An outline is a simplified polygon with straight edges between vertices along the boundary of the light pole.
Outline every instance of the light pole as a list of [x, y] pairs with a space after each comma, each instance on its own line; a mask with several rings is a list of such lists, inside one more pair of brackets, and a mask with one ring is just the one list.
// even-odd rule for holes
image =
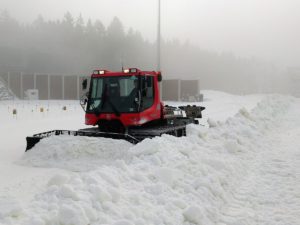
[[[161, 71], [161, 0], [158, 0], [158, 13], [157, 30], [157, 71]], [[162, 82], [159, 83], [160, 94], [160, 98], [162, 101], [163, 97], [163, 92], [162, 94], [163, 89]]]
[[161, 15], [161, 0], [158, 0], [158, 16], [157, 33], [157, 71], [160, 71], [161, 69], [161, 64], [160, 66], [161, 62], [161, 20], [160, 22], [161, 18], [160, 19]]

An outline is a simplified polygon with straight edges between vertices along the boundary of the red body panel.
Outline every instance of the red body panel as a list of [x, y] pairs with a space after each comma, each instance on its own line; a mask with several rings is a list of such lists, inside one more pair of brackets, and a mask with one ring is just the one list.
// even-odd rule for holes
[[99, 120], [118, 120], [122, 123], [124, 127], [135, 126], [140, 126], [146, 123], [156, 120], [160, 119], [162, 116], [162, 104], [160, 100], [159, 88], [157, 75], [160, 73], [153, 71], [139, 71], [138, 69], [136, 73], [113, 72], [105, 71], [105, 74], [91, 74], [92, 78], [95, 77], [119, 76], [125, 76], [132, 75], [136, 76], [149, 75], [154, 77], [154, 100], [153, 105], [149, 108], [145, 110], [138, 113], [122, 113], [119, 117], [112, 113], [102, 113], [98, 116], [92, 113], [86, 113], [85, 118], [85, 125], [97, 125]]

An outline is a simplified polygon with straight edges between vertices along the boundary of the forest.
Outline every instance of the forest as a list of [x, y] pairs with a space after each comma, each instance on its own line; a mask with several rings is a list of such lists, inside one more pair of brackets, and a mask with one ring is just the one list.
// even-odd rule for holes
[[[8, 11], [3, 10], [0, 14], [0, 73], [13, 72], [37, 73], [88, 74], [95, 68], [101, 68], [111, 70], [119, 70], [123, 67], [135, 67], [144, 70], [157, 70], [157, 43], [146, 39], [142, 33], [132, 28], [125, 29], [120, 19], [114, 17], [109, 25], [105, 26], [100, 20], [93, 21], [89, 18], [86, 22], [81, 15], [75, 16], [68, 12], [60, 20], [46, 20], [40, 15], [31, 23], [23, 23], [13, 18]], [[243, 94], [258, 92], [281, 92], [285, 90], [285, 83], [282, 79], [284, 71], [269, 62], [254, 58], [239, 57], [229, 52], [215, 52], [207, 50], [204, 46], [197, 46], [187, 41], [180, 41], [176, 39], [168, 40], [164, 39], [162, 30], [161, 53], [161, 69], [165, 79], [200, 79], [201, 89], [214, 89]]]

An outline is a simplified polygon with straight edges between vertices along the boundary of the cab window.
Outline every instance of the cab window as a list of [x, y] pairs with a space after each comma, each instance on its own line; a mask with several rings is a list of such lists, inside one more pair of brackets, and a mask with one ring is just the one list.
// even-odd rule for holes
[[142, 86], [141, 90], [142, 98], [142, 109], [144, 110], [151, 107], [153, 105], [154, 101], [154, 87], [153, 76], [146, 76], [142, 77]]

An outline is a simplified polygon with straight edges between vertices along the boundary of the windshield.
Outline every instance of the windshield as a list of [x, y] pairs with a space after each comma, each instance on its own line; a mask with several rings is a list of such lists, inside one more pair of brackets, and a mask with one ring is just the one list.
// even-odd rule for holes
[[139, 108], [138, 87], [138, 77], [134, 76], [122, 76], [118, 77], [113, 75], [112, 77], [108, 77], [92, 78], [91, 84], [90, 95], [87, 111], [91, 112], [106, 113], [115, 113], [117, 114], [121, 112], [137, 112]]

